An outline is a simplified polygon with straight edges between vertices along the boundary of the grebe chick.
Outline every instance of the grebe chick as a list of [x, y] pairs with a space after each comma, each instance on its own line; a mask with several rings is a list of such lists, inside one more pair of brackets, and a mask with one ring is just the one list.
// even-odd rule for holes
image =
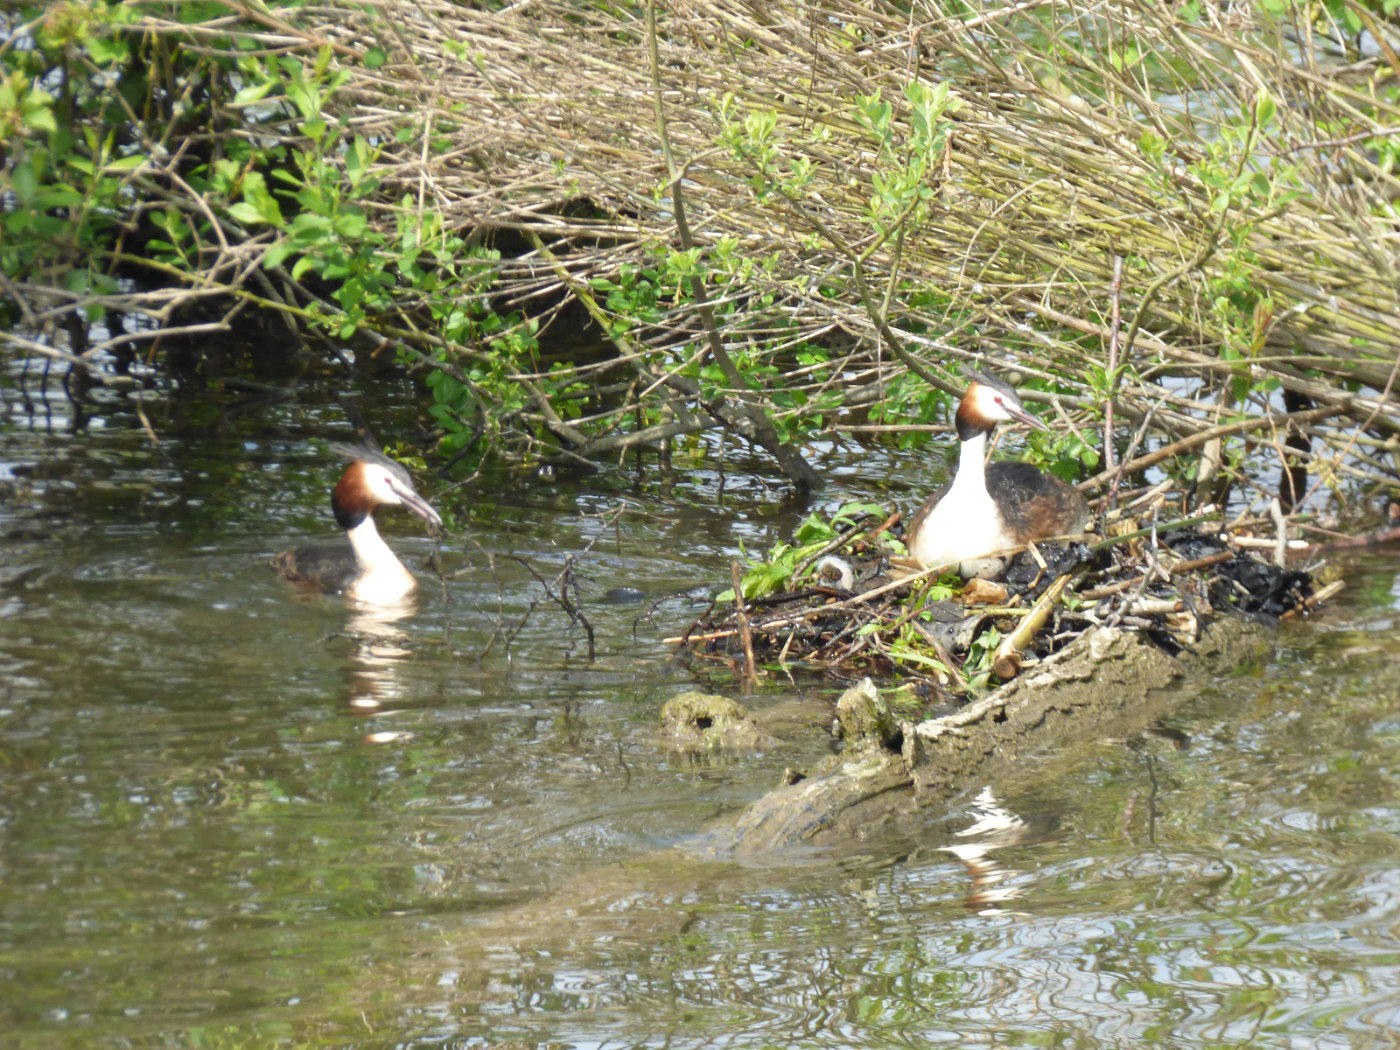
[[814, 574], [819, 582], [832, 586], [839, 591], [852, 592], [855, 586], [855, 576], [853, 568], [846, 559], [833, 555], [827, 555], [820, 559], [814, 567]]
[[951, 564], [964, 577], [993, 577], [1004, 568], [1009, 557], [994, 553], [1046, 538], [1082, 532], [1090, 517], [1086, 502], [1072, 487], [1021, 461], [986, 462], [987, 439], [998, 422], [1020, 421], [1042, 431], [1049, 428], [1023, 408], [1015, 392], [1003, 382], [979, 374], [966, 390], [955, 415], [960, 447], [959, 463], [951, 484], [933, 495], [911, 519], [907, 540], [910, 557], [927, 568]]
[[369, 448], [335, 446], [335, 451], [351, 460], [332, 493], [331, 504], [336, 521], [345, 532], [348, 545], [317, 545], [294, 548], [278, 554], [272, 562], [284, 578], [323, 592], [337, 594], [363, 605], [385, 605], [398, 602], [413, 592], [418, 584], [378, 533], [372, 514], [379, 506], [403, 506], [422, 517], [435, 532], [442, 522], [437, 512], [417, 493], [404, 467]]

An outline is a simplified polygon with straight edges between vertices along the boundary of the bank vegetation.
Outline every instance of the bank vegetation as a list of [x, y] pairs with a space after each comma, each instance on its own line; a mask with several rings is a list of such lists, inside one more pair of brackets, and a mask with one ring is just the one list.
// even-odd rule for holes
[[390, 354], [423, 376], [443, 461], [469, 466], [493, 459], [601, 467], [653, 450], [660, 465], [708, 433], [763, 448], [798, 486], [818, 485], [820, 452], [830, 440], [877, 440], [911, 446], [940, 431], [971, 366], [1006, 371], [1055, 430], [1029, 454], [1100, 495], [1168, 477], [1216, 502], [1231, 488], [1248, 505], [1293, 508], [1310, 492], [1351, 498], [1394, 483], [1400, 427], [1393, 394], [1400, 355], [1400, 37], [1391, 3], [1110, 3], [733, 0], [650, 2], [371, 0], [294, 3], [68, 0], [6, 7], [0, 51], [0, 282], [9, 354], [55, 360], [116, 386], [175, 348], [251, 330], [268, 315], [330, 359]]

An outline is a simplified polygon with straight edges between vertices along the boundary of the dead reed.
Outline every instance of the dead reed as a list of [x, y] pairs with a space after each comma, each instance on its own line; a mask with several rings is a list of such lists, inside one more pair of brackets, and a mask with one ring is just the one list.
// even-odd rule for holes
[[[525, 0], [500, 6], [432, 0], [331, 1], [286, 7], [227, 4], [230, 17], [190, 25], [150, 2], [128, 32], [208, 54], [273, 53], [306, 66], [347, 72], [327, 110], [375, 146], [368, 220], [383, 231], [432, 216], [474, 240], [507, 248], [461, 299], [540, 318], [547, 337], [588, 316], [609, 342], [608, 353], [506, 365], [504, 381], [524, 394], [500, 440], [515, 452], [599, 464], [717, 426], [769, 450], [797, 483], [820, 480], [798, 451], [802, 439], [834, 433], [898, 437], [930, 390], [956, 391], [964, 367], [989, 364], [1018, 373], [1028, 400], [1052, 405], [1059, 423], [1105, 454], [1087, 487], [1109, 490], [1146, 467], [1171, 468], [1213, 496], [1233, 482], [1255, 503], [1300, 503], [1299, 484], [1338, 493], [1395, 480], [1400, 424], [1393, 390], [1400, 362], [1400, 113], [1396, 30], [1358, 9], [1378, 42], [1367, 58], [1346, 50], [1347, 33], [1323, 22], [1258, 20], [1249, 4], [1164, 5], [1143, 0], [945, 4], [846, 0], [677, 0], [671, 4]], [[247, 307], [272, 307], [301, 329], [334, 307], [290, 265], [262, 266], [278, 236], [218, 213], [193, 272], [111, 294], [102, 305], [150, 324], [56, 353], [92, 354], [180, 327], [185, 305], [208, 298], [231, 305], [199, 325], [232, 326]], [[501, 411], [499, 389], [473, 380], [468, 366], [492, 356], [479, 345], [448, 342], [433, 326], [420, 289], [405, 281], [393, 309], [367, 320], [360, 331], [462, 378], [479, 412]], [[52, 331], [91, 303], [41, 274], [2, 291], [23, 304], [31, 332]], [[187, 142], [131, 175], [135, 198], [195, 214], [215, 205], [181, 188], [176, 160]], [[297, 134], [289, 122], [249, 123], [276, 99], [227, 109], [219, 135]], [[660, 293], [644, 312], [616, 290], [620, 275], [648, 271]]]

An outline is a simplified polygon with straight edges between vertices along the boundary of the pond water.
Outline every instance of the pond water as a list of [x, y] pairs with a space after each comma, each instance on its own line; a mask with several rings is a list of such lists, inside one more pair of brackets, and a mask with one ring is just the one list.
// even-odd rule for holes
[[[1354, 1046], [1390, 1042], [1400, 1020], [1400, 566], [1382, 553], [1353, 562], [1344, 598], [1312, 622], [1279, 633], [1272, 659], [1183, 691], [1166, 732], [1040, 757], [997, 785], [972, 783], [954, 805], [922, 815], [913, 837], [857, 855], [784, 857], [769, 864], [724, 864], [687, 854], [685, 841], [829, 747], [824, 738], [736, 761], [686, 762], [657, 747], [658, 706], [675, 691], [729, 685], [670, 664], [664, 639], [699, 611], [684, 591], [725, 579], [729, 559], [784, 537], [802, 512], [755, 462], [730, 461], [727, 476], [681, 457], [675, 486], [619, 475], [564, 482], [504, 479], [468, 490], [420, 477], [453, 524], [413, 615], [378, 621], [289, 591], [266, 564], [285, 545], [332, 534], [326, 494], [338, 471], [324, 440], [349, 436], [336, 405], [292, 402], [234, 409], [231, 395], [146, 402], [160, 446], [153, 445], [129, 399], [108, 399], [76, 433], [63, 395], [9, 364], [0, 434], [0, 1041], [14, 1047], [315, 1045], [628, 1047], [1128, 1044]], [[908, 505], [936, 467], [838, 450], [826, 510], [853, 496]], [[837, 686], [773, 682], [749, 701], [818, 727]], [[587, 549], [578, 566], [598, 650], [540, 590], [569, 554]], [[411, 517], [384, 517], [391, 542], [417, 567], [434, 549]], [[619, 584], [673, 596], [650, 611], [598, 600]], [[411, 405], [391, 386], [361, 407], [383, 426]], [[1012, 827], [958, 834], [997, 815]], [[972, 844], [986, 855], [965, 860], [946, 847]]]

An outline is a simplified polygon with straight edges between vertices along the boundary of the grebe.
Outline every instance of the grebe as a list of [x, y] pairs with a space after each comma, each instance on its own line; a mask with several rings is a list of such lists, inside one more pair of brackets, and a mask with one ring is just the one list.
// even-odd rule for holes
[[1045, 538], [1082, 532], [1090, 519], [1086, 503], [1073, 488], [1021, 461], [985, 462], [987, 439], [998, 422], [1019, 421], [1044, 431], [1049, 428], [1023, 408], [1013, 389], [1001, 382], [979, 373], [966, 391], [955, 415], [961, 455], [952, 483], [932, 496], [912, 518], [908, 533], [909, 556], [927, 568], [943, 565], [955, 566], [962, 576], [990, 578], [1003, 569], [1009, 557], [992, 556], [997, 552]]
[[339, 594], [361, 605], [388, 605], [402, 600], [416, 588], [416, 581], [377, 532], [372, 513], [379, 506], [403, 506], [422, 517], [434, 531], [442, 524], [438, 513], [416, 493], [410, 477], [401, 465], [369, 448], [336, 446], [334, 451], [351, 460], [332, 493], [331, 504], [337, 522], [344, 531], [350, 545], [320, 545], [300, 547], [279, 553], [272, 562], [284, 578], [327, 593]]

